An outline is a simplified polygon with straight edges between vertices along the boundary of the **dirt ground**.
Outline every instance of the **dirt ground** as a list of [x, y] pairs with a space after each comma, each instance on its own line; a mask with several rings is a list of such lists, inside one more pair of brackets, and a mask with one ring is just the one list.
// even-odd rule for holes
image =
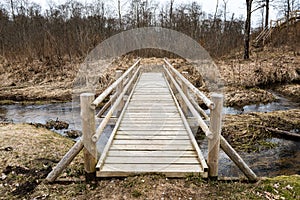
[[0, 174], [0, 199], [198, 199], [300, 199], [300, 176], [282, 176], [274, 178], [266, 178], [255, 183], [250, 183], [238, 181], [221, 181], [217, 182], [204, 180], [196, 176], [190, 176], [180, 179], [169, 179], [159, 174], [149, 174], [133, 176], [121, 179], [104, 179], [93, 182], [85, 182], [83, 164], [82, 153], [80, 153], [66, 170], [62, 174], [56, 182], [52, 183], [47, 183], [43, 181], [46, 176], [73, 144], [74, 142], [57, 134], [43, 128], [37, 128], [33, 126], [25, 124], [12, 124], [2, 123], [0, 126]]

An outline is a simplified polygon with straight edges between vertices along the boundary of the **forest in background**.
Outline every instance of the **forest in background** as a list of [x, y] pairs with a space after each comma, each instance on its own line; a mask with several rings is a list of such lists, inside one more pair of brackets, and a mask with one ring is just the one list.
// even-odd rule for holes
[[[233, 14], [229, 15], [226, 10], [228, 1], [224, 0], [216, 7], [216, 12], [212, 14], [204, 12], [199, 3], [195, 2], [187, 4], [183, 3], [178, 5], [174, 5], [174, 0], [172, 0], [165, 6], [160, 6], [156, 1], [142, 0], [135, 0], [129, 1], [127, 10], [122, 10], [120, 0], [116, 0], [117, 10], [110, 9], [105, 1], [94, 1], [97, 3], [89, 3], [83, 4], [75, 0], [70, 0], [62, 4], [57, 4], [51, 3], [48, 8], [42, 10], [41, 6], [28, 0], [7, 0], [0, 5], [0, 55], [9, 60], [21, 60], [25, 59], [29, 61], [37, 59], [43, 61], [56, 60], [60, 62], [66, 60], [70, 61], [75, 58], [83, 58], [95, 47], [102, 41], [122, 31], [140, 27], [150, 27], [157, 26], [172, 29], [186, 34], [194, 39], [201, 44], [204, 48], [208, 50], [212, 57], [222, 56], [230, 51], [243, 45], [245, 23], [244, 19], [238, 18]], [[256, 0], [257, 8], [265, 8], [264, 0]], [[298, 4], [292, 7], [295, 9], [299, 7]], [[289, 2], [293, 0], [282, 0]]]

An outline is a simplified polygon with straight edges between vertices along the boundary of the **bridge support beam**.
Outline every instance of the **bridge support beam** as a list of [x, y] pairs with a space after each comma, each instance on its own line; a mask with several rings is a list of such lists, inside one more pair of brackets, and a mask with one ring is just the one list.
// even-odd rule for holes
[[86, 179], [89, 180], [95, 177], [97, 160], [97, 154], [96, 143], [92, 141], [92, 137], [95, 133], [95, 106], [92, 105], [93, 100], [94, 102], [95, 97], [93, 93], [84, 93], [80, 95], [80, 97], [81, 113], [83, 141], [84, 147], [84, 167], [86, 174]]
[[222, 119], [223, 99], [223, 95], [219, 94], [212, 94], [211, 97], [212, 101], [215, 105], [214, 109], [211, 109], [210, 122], [210, 131], [212, 132], [213, 136], [210, 140], [208, 137], [208, 157], [207, 162], [209, 169], [209, 174], [208, 172], [209, 177], [213, 179], [217, 179], [218, 175], [218, 171], [219, 153], [220, 145], [221, 127]]

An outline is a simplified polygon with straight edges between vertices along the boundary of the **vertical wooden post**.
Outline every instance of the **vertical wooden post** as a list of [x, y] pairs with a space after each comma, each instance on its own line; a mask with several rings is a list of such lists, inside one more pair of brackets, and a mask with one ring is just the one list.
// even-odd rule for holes
[[80, 95], [80, 97], [81, 113], [83, 141], [84, 147], [84, 166], [86, 174], [86, 178], [87, 180], [91, 180], [95, 177], [96, 169], [95, 169], [97, 161], [97, 150], [96, 145], [97, 144], [92, 141], [92, 137], [95, 133], [95, 108], [96, 107], [92, 106], [92, 101], [93, 103], [95, 97], [93, 93], [84, 93]]
[[223, 99], [223, 95], [215, 93], [211, 95], [212, 101], [215, 105], [214, 109], [211, 110], [210, 119], [210, 130], [213, 134], [213, 138], [212, 139], [208, 139], [208, 157], [207, 162], [209, 169], [209, 177], [213, 179], [217, 179], [218, 175], [218, 163], [219, 157], [220, 141], [221, 129], [222, 117]]
[[[117, 99], [118, 96], [122, 93], [123, 89], [123, 80], [121, 80], [121, 82], [117, 85], [116, 90], [116, 94], [115, 98]], [[113, 115], [117, 117], [118, 117], [119, 114], [124, 105], [124, 101], [121, 101], [118, 107], [118, 109], [116, 109]], [[117, 70], [116, 73], [116, 80], [120, 78], [122, 75], [123, 71], [121, 70]]]
[[[188, 99], [189, 99], [188, 94], [188, 88], [184, 81], [182, 79], [181, 83], [181, 87], [183, 92]], [[185, 102], [183, 100], [182, 103], [182, 110], [185, 116], [188, 117], [188, 108]], [[185, 78], [188, 73], [187, 71], [183, 71], [182, 73], [184, 77], [185, 75]]]

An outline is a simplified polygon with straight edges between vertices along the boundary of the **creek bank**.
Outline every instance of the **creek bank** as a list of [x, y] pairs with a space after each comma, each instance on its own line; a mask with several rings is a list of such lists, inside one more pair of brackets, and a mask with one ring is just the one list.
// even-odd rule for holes
[[63, 173], [56, 182], [49, 184], [43, 181], [49, 170], [53, 168], [74, 143], [70, 140], [43, 128], [39, 128], [26, 124], [0, 124], [0, 146], [7, 147], [11, 147], [9, 151], [0, 151], [0, 188], [1, 198], [6, 199], [116, 199], [163, 199], [215, 199], [219, 198], [232, 199], [257, 199], [261, 198], [272, 199], [299, 199], [300, 195], [300, 175], [287, 176], [283, 176], [272, 178], [264, 178], [255, 184], [239, 181], [219, 182], [203, 180], [199, 177], [189, 175], [185, 178], [177, 179], [170, 179], [160, 174], [143, 174], [120, 179], [116, 178], [108, 179], [102, 179], [95, 182], [88, 183], [84, 181], [83, 152], [80, 153]]
[[224, 121], [224, 125], [222, 128], [222, 134], [230, 143], [235, 149], [242, 151], [248, 152], [257, 151], [261, 151], [265, 149], [272, 148], [276, 146], [274, 143], [265, 140], [275, 137], [280, 137], [277, 132], [271, 129], [280, 130], [298, 134], [300, 127], [300, 109], [290, 109], [292, 110], [281, 111], [277, 111], [265, 113], [250, 113], [238, 115], [226, 115]]

